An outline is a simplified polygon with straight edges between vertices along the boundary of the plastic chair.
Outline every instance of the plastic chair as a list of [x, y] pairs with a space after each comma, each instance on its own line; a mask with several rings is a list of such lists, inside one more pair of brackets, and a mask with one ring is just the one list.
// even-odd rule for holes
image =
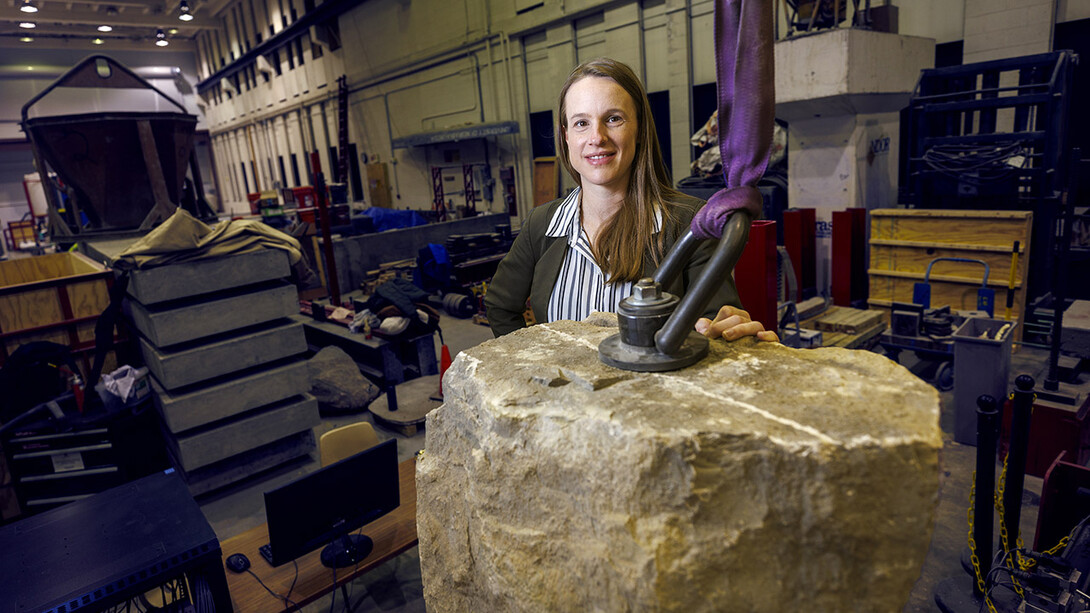
[[333, 429], [321, 435], [319, 443], [321, 462], [323, 467], [329, 465], [372, 447], [380, 442], [372, 425], [367, 422], [358, 422]]

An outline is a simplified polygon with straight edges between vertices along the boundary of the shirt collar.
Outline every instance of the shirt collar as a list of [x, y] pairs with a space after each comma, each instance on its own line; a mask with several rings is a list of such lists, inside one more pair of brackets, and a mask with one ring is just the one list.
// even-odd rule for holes
[[[577, 187], [571, 192], [554, 213], [545, 234], [549, 237], [567, 237], [572, 244], [577, 240], [581, 232], [581, 222], [580, 218], [581, 204], [581, 188]], [[663, 216], [661, 206], [655, 206], [654, 234], [658, 234], [662, 230]]]

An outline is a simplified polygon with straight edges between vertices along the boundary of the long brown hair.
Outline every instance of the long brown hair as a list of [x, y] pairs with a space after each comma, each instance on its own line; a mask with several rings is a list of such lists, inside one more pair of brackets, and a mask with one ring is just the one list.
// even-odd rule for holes
[[572, 165], [564, 134], [567, 126], [565, 97], [571, 86], [585, 77], [601, 77], [610, 79], [617, 83], [631, 96], [637, 111], [637, 144], [624, 202], [615, 215], [604, 225], [592, 247], [592, 253], [610, 283], [637, 281], [643, 274], [644, 253], [650, 252], [654, 261], [658, 262], [664, 254], [664, 232], [653, 235], [656, 208], [662, 212], [664, 228], [672, 215], [666, 200], [679, 194], [671, 185], [671, 177], [664, 163], [647, 96], [639, 79], [627, 65], [609, 58], [596, 58], [582, 63], [571, 72], [559, 94], [556, 134], [556, 149], [564, 166], [577, 184], [582, 185], [580, 176]]

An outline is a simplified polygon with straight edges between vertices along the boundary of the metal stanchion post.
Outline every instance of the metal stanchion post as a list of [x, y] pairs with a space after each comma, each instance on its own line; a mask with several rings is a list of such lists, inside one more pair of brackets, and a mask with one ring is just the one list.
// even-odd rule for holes
[[1012, 405], [1013, 409], [1010, 432], [1010, 443], [1008, 451], [1003, 506], [1004, 523], [1009, 535], [1009, 546], [1013, 549], [1018, 533], [1028, 445], [1032, 406], [1034, 398], [1034, 379], [1028, 375], [1021, 375], [1016, 378]]
[[[993, 506], [991, 501], [995, 486], [995, 467], [998, 415], [996, 399], [989, 395], [982, 395], [977, 398], [977, 434], [975, 487], [976, 497], [974, 512], [973, 536], [975, 545], [975, 553], [979, 562], [981, 578], [990, 570], [994, 532]], [[978, 596], [984, 596], [979, 584], [974, 580], [973, 585], [974, 593]]]

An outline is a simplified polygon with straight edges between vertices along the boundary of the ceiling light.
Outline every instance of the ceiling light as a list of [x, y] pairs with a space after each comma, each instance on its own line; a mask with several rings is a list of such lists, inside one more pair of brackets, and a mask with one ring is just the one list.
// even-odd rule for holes
[[110, 32], [113, 30], [112, 26], [106, 25], [102, 25], [98, 26], [97, 30], [101, 32]]
[[178, 33], [178, 29], [176, 28], [169, 28], [171, 29], [167, 30], [168, 34], [173, 35], [177, 34]]
[[194, 19], [194, 16], [192, 15], [190, 7], [187, 0], [181, 0], [179, 7], [179, 19], [183, 21], [190, 21]]
[[26, 43], [30, 43], [33, 42], [33, 38], [24, 36], [20, 38], [20, 42]]
[[24, 0], [20, 7], [20, 11], [27, 13], [34, 13], [38, 12], [38, 7], [34, 4], [33, 0]]
[[104, 42], [104, 40], [96, 37], [92, 42], [96, 45], [102, 45]]
[[169, 41], [166, 39], [166, 35], [163, 29], [158, 29], [156, 35], [156, 39], [155, 45], [162, 47], [169, 45]]
[[22, 28], [27, 29], [32, 29], [36, 27], [36, 23], [32, 22], [22, 22], [18, 25]]

